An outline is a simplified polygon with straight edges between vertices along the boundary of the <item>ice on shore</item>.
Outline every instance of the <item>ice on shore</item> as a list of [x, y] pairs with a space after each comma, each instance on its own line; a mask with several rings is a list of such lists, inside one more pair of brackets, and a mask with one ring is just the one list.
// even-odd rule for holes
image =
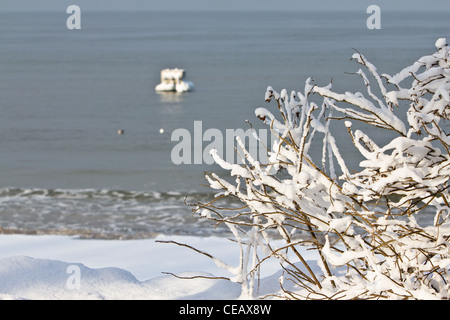
[[[237, 264], [236, 243], [220, 237], [159, 236], [153, 239], [127, 240], [87, 240], [66, 236], [44, 235], [14, 235], [0, 235], [0, 299], [32, 299], [47, 300], [98, 299], [112, 300], [117, 299], [161, 299], [165, 300], [184, 299], [200, 300], [215, 299], [235, 300], [241, 298], [241, 284], [218, 278], [231, 276], [227, 271], [219, 267], [210, 259], [187, 248], [171, 244], [155, 242], [159, 240], [170, 240], [188, 244], [206, 252], [214, 252], [221, 259], [231, 264]], [[260, 286], [260, 294], [278, 292], [279, 263], [267, 263], [262, 271]], [[180, 279], [171, 274], [183, 277], [197, 277], [194, 279]], [[216, 279], [207, 279], [203, 277], [219, 277]]]
[[[0, 260], [0, 298], [7, 299], [101, 299], [181, 299], [234, 299], [240, 295], [239, 285], [225, 280], [211, 280], [203, 278], [188, 280], [180, 279], [170, 275], [166, 275], [141, 282], [136, 279], [131, 273], [123, 269], [110, 267], [94, 269], [79, 263], [72, 263], [46, 259], [37, 259], [26, 256], [14, 256]], [[185, 272], [178, 275], [183, 277], [196, 276], [212, 276], [211, 274], [195, 272]], [[75, 279], [79, 276], [79, 281]]]

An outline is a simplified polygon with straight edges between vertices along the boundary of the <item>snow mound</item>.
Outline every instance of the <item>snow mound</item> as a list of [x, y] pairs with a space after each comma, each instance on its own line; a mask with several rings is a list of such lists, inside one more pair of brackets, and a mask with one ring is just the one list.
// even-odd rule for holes
[[[14, 256], [0, 259], [0, 299], [30, 299], [49, 300], [96, 299], [113, 300], [118, 299], [122, 300], [127, 299], [235, 299], [239, 297], [241, 290], [239, 285], [226, 280], [198, 278], [186, 280], [177, 278], [171, 275], [163, 276], [140, 282], [128, 271], [118, 268], [112, 267], [93, 269], [79, 263], [71, 263], [47, 259], [37, 259], [27, 256]], [[181, 277], [203, 276], [207, 277], [212, 275], [205, 273], [188, 273], [177, 274]]]

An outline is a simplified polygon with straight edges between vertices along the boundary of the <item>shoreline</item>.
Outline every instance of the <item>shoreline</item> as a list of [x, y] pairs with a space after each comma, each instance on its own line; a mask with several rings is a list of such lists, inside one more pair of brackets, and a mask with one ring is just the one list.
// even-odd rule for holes
[[38, 236], [53, 235], [73, 237], [77, 239], [84, 240], [140, 240], [151, 239], [161, 235], [161, 233], [153, 232], [139, 232], [131, 234], [118, 233], [108, 232], [110, 233], [102, 232], [98, 232], [90, 230], [65, 229], [33, 230], [25, 229], [5, 228], [0, 227], [0, 235], [27, 235]]

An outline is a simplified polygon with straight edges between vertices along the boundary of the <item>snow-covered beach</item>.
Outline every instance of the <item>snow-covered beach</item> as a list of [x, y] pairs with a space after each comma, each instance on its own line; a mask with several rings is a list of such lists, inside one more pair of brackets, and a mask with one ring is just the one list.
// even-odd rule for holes
[[[0, 236], [0, 299], [35, 299], [39, 300], [100, 299], [161, 299], [165, 300], [182, 299], [202, 300], [213, 299], [233, 300], [242, 298], [240, 285], [231, 281], [223, 279], [232, 276], [229, 272], [219, 267], [209, 258], [188, 248], [171, 243], [162, 243], [156, 241], [176, 241], [213, 254], [218, 258], [230, 264], [238, 264], [239, 255], [237, 244], [225, 238], [215, 237], [159, 236], [151, 239], [129, 240], [91, 240], [59, 235], [28, 235], [15, 234]], [[279, 291], [278, 276], [279, 265], [269, 261], [262, 266], [260, 294], [270, 294]], [[179, 279], [167, 272], [183, 277], [199, 277], [194, 279]], [[212, 276], [219, 279], [205, 279]]]

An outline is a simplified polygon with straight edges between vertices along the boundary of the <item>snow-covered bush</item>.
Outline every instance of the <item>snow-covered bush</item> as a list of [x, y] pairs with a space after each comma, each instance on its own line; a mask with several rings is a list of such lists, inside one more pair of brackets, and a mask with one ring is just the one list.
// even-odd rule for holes
[[[302, 92], [277, 92], [269, 86], [264, 100], [276, 103], [276, 112], [261, 107], [255, 110], [256, 116], [267, 124], [278, 139], [268, 150], [268, 163], [260, 163], [245, 149], [245, 145], [238, 138], [239, 152], [245, 164], [228, 164], [213, 150], [212, 155], [219, 165], [230, 172], [231, 180], [208, 172], [206, 177], [211, 188], [221, 191], [210, 203], [197, 203], [194, 212], [217, 223], [224, 223], [230, 228], [241, 248], [241, 264], [233, 270], [237, 276], [231, 280], [242, 283], [244, 295], [258, 296], [256, 276], [266, 259], [278, 259], [283, 270], [278, 296], [284, 298], [311, 299], [450, 299], [450, 212], [449, 207], [450, 139], [446, 129], [450, 115], [450, 50], [444, 38], [436, 42], [437, 52], [421, 58], [395, 75], [379, 74], [374, 66], [359, 52], [352, 56], [363, 68], [356, 72], [361, 77], [367, 93], [335, 93], [330, 84], [321, 88], [308, 79]], [[331, 123], [347, 129], [348, 137], [363, 158], [357, 170], [350, 170], [331, 129]], [[376, 131], [388, 132], [391, 138], [382, 145], [377, 145], [368, 134], [354, 128], [357, 122], [365, 125], [360, 128], [376, 127]], [[305, 246], [318, 253], [320, 269], [313, 267], [302, 255]], [[217, 200], [226, 197], [236, 199], [243, 203], [242, 208], [223, 208], [216, 205]], [[311, 143], [322, 143], [322, 157], [316, 161], [311, 154]], [[424, 215], [433, 215], [435, 219], [423, 220], [418, 218]]]

